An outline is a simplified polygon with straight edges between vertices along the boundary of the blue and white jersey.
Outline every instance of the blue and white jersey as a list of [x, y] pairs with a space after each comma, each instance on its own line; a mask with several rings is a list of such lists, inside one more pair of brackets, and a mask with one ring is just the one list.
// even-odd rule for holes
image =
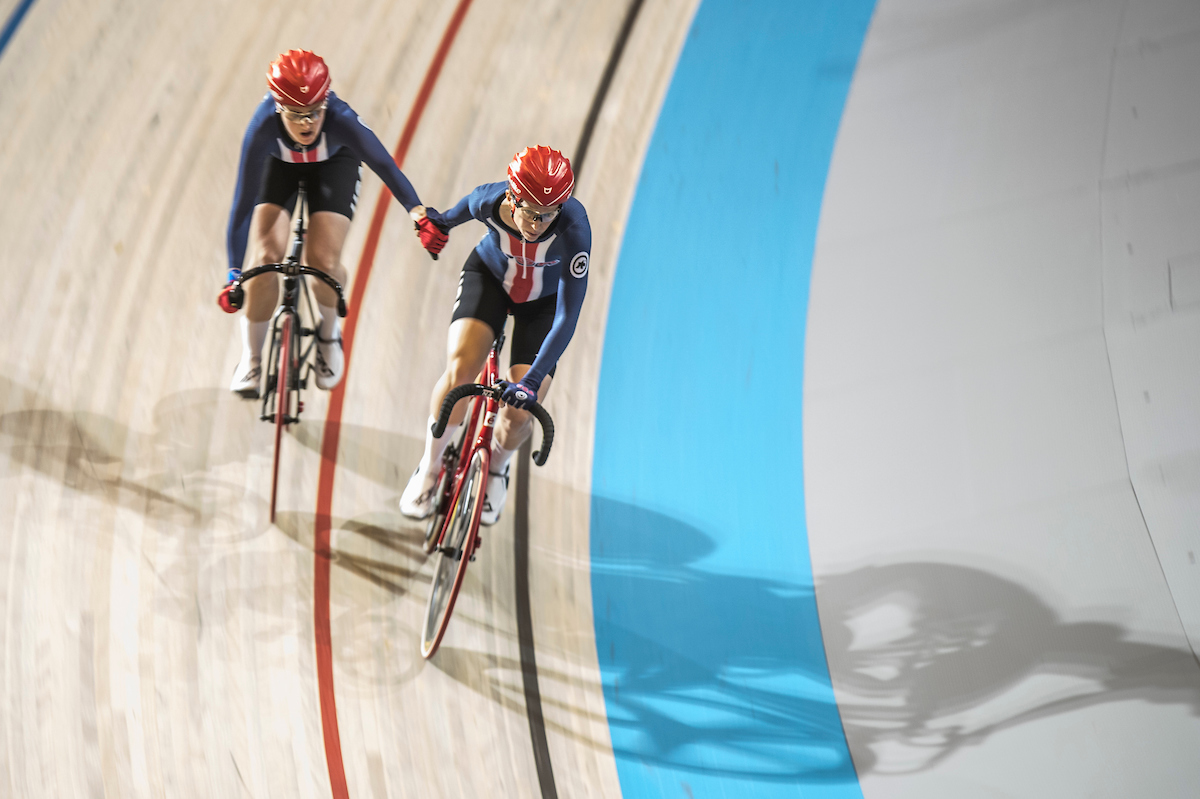
[[227, 232], [227, 248], [230, 268], [240, 268], [244, 259], [252, 212], [268, 158], [276, 158], [287, 163], [318, 163], [345, 151], [368, 165], [383, 181], [407, 211], [421, 204], [414, 188], [398, 167], [386, 148], [347, 103], [330, 91], [327, 95], [327, 108], [321, 131], [315, 143], [309, 146], [299, 145], [289, 137], [276, 110], [274, 98], [268, 93], [257, 108], [244, 136], [236, 186]]
[[573, 197], [563, 205], [562, 211], [537, 241], [528, 242], [501, 220], [500, 209], [507, 187], [505, 182], [480, 185], [440, 218], [447, 226], [454, 227], [474, 218], [486, 224], [487, 230], [475, 249], [489, 270], [502, 285], [514, 303], [523, 303], [557, 294], [556, 310], [553, 324], [528, 374], [539, 383], [557, 362], [573, 335], [586, 292], [591, 240], [590, 224], [583, 205]]

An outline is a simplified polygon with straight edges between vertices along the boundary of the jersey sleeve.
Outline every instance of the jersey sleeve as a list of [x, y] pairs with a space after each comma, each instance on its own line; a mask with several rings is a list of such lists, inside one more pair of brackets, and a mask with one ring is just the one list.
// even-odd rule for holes
[[370, 128], [366, 126], [354, 111], [347, 104], [340, 114], [342, 125], [351, 147], [375, 174], [379, 176], [394, 196], [407, 211], [422, 204], [413, 186], [397, 165], [391, 155]]
[[561, 272], [554, 320], [551, 328], [526, 376], [539, 386], [546, 376], [554, 367], [573, 337], [587, 289], [591, 239], [589, 224], [585, 216], [573, 225], [571, 246], [567, 250], [569, 260]]
[[244, 260], [253, 209], [267, 159], [270, 155], [271, 139], [270, 121], [272, 116], [263, 110], [274, 106], [264, 101], [256, 111], [247, 129], [243, 139], [234, 195], [227, 230], [227, 253], [230, 269], [241, 269]]
[[449, 210], [441, 214], [441, 221], [449, 227], [452, 228], [474, 219], [484, 221], [489, 211], [489, 197], [494, 201], [493, 193], [496, 187], [503, 184], [485, 184], [477, 187], [464, 197]]

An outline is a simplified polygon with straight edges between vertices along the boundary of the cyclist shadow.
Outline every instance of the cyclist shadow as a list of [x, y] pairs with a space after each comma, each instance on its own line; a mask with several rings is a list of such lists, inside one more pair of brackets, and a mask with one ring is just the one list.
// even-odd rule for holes
[[[827, 637], [823, 643], [812, 585], [749, 575], [744, 564], [736, 575], [706, 570], [717, 545], [695, 526], [644, 508], [593, 497], [592, 580], [597, 646], [615, 752], [634, 762], [768, 781], [831, 782], [854, 779], [855, 772], [921, 770], [995, 733], [1029, 721], [1104, 703], [1130, 700], [1181, 705], [1200, 716], [1200, 677], [1189, 649], [1130, 640], [1134, 632], [1112, 623], [1068, 622], [1032, 590], [994, 573], [967, 565], [915, 562], [878, 565], [821, 578], [819, 593]], [[1031, 696], [1026, 680], [1057, 675], [1054, 691]], [[826, 657], [844, 694], [840, 716], [829, 692]], [[846, 763], [842, 721], [859, 760]], [[1079, 682], [1064, 694], [1063, 683]]]
[[842, 711], [847, 735], [857, 753], [872, 752], [872, 762], [858, 764], [860, 770], [900, 773], [926, 770], [963, 748], [1024, 723], [1111, 702], [1135, 701], [1179, 706], [1200, 717], [1200, 670], [1191, 650], [1132, 638], [1138, 633], [1113, 622], [1065, 621], [1048, 602], [1026, 587], [984, 569], [946, 563], [910, 562], [870, 566], [820, 581], [820, 603], [826, 619], [826, 652], [843, 698]]
[[[150, 518], [195, 527], [208, 523], [231, 503], [249, 500], [242, 485], [222, 482], [208, 474], [214, 466], [245, 460], [249, 445], [249, 430], [242, 436], [236, 423], [239, 417], [250, 418], [235, 408], [217, 390], [198, 390], [169, 395], [158, 402], [149, 420], [151, 431], [146, 433], [97, 413], [45, 407], [36, 393], [0, 377], [0, 399], [10, 406], [33, 406], [0, 415], [0, 446], [11, 463], [60, 482], [67, 489], [101, 498]], [[213, 436], [219, 415], [233, 422], [219, 436]]]
[[[426, 558], [423, 548], [423, 532], [401, 519], [398, 514], [368, 514], [350, 519], [331, 518], [332, 542], [328, 556], [331, 567], [374, 587], [375, 599], [365, 598], [356, 587], [341, 582], [337, 591], [340, 603], [350, 609], [331, 618], [331, 630], [339, 671], [347, 677], [346, 684], [352, 687], [374, 687], [410, 681], [424, 666], [419, 654], [419, 633], [403, 624], [404, 613], [397, 610], [397, 603], [414, 599], [423, 602], [424, 581], [418, 577]], [[281, 512], [276, 515], [276, 526], [298, 544], [316, 555], [314, 541], [315, 517], [312, 513]], [[406, 664], [399, 670], [378, 668], [380, 645], [387, 650], [386, 662]]]
[[[338, 466], [382, 486], [395, 490], [398, 497], [420, 457], [424, 445], [423, 441], [397, 433], [355, 425], [340, 423]], [[315, 452], [320, 453], [325, 426], [324, 423], [311, 424], [306, 421], [291, 428], [290, 432], [296, 442]]]
[[[425, 559], [422, 532], [410, 525], [397, 526], [399, 515], [370, 514], [352, 519], [332, 519], [330, 527], [337, 533], [330, 552], [332, 566], [365, 580], [397, 598], [410, 594], [410, 583], [418, 574]], [[307, 549], [314, 550], [315, 515], [310, 513], [280, 511], [277, 515], [275, 524], [282, 532]]]

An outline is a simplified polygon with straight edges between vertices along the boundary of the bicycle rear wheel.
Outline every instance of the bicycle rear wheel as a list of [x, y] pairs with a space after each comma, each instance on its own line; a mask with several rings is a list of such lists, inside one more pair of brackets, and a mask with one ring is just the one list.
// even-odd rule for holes
[[449, 518], [438, 552], [422, 633], [421, 650], [423, 658], [429, 659], [435, 654], [443, 638], [475, 546], [486, 487], [490, 454], [486, 449], [476, 450], [463, 479], [463, 484]]
[[293, 318], [291, 314], [285, 314], [279, 332], [279, 349], [276, 361], [277, 373], [275, 412], [275, 432], [269, 515], [270, 523], [274, 523], [276, 514], [277, 491], [281, 450], [282, 435], [289, 409], [289, 390], [291, 382], [292, 360], [292, 346]]

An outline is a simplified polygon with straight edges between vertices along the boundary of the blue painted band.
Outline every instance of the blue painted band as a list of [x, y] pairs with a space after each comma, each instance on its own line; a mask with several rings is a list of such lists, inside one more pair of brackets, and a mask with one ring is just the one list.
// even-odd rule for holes
[[612, 741], [624, 796], [862, 797], [830, 685], [814, 599], [804, 511], [800, 401], [809, 278], [823, 190], [837, 128], [875, 0], [703, 0], [693, 23], [649, 148], [628, 223], [612, 295], [598, 394], [591, 518], [592, 583], [597, 645]]
[[34, 0], [21, 0], [9, 17], [0, 33], [0, 56], [2, 56], [4, 51], [9, 43], [19, 25], [30, 8], [33, 4]]

